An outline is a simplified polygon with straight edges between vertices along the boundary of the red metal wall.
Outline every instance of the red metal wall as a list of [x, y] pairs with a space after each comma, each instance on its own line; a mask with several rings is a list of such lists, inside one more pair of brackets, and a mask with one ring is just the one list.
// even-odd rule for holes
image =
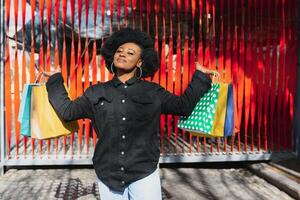
[[64, 79], [68, 84], [72, 98], [79, 97], [89, 85], [105, 81], [111, 78], [106, 69], [105, 64], [98, 51], [104, 38], [118, 28], [128, 26], [142, 29], [150, 34], [155, 40], [155, 46], [161, 56], [161, 68], [156, 74], [153, 80], [174, 93], [180, 95], [186, 87], [195, 69], [195, 59], [209, 68], [218, 70], [225, 82], [233, 82], [235, 94], [235, 133], [234, 137], [212, 139], [195, 137], [175, 128], [178, 117], [169, 115], [161, 117], [161, 151], [164, 155], [168, 153], [204, 153], [263, 152], [293, 150], [292, 122], [294, 115], [294, 101], [296, 89], [297, 28], [296, 26], [297, 4], [296, 0], [189, 0], [131, 0], [101, 0], [61, 0], [32, 0], [28, 3], [24, 0], [6, 0], [6, 50], [5, 73], [5, 139], [7, 158], [15, 158], [19, 156], [34, 155], [46, 156], [51, 154], [74, 155], [83, 155], [90, 154], [97, 140], [89, 120], [79, 120], [80, 130], [69, 136], [48, 140], [35, 140], [20, 135], [20, 125], [17, 119], [22, 88], [26, 82], [33, 82], [41, 70], [49, 70], [61, 66]]

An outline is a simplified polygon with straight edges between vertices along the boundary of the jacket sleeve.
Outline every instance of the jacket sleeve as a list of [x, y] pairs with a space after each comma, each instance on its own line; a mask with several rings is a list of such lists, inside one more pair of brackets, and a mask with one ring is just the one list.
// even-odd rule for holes
[[192, 112], [197, 103], [200, 99], [211, 87], [211, 79], [205, 74], [198, 70], [197, 69], [194, 73], [191, 81], [188, 85], [184, 93], [180, 96], [171, 93], [164, 88], [160, 86], [159, 85], [158, 94], [161, 102], [161, 106], [162, 114], [171, 114], [185, 116], [189, 116]]
[[87, 118], [91, 118], [92, 116], [92, 105], [88, 97], [90, 95], [91, 91], [91, 87], [86, 90], [83, 95], [79, 97], [74, 100], [70, 100], [70, 99], [66, 90], [64, 86], [64, 81], [61, 73], [56, 73], [49, 77], [49, 78], [46, 84], [47, 91], [48, 93], [48, 97], [51, 104], [60, 117], [67, 122], [79, 119]]

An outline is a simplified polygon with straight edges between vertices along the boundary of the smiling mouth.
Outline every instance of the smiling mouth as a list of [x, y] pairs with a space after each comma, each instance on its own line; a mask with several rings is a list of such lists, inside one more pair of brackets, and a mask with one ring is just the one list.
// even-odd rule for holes
[[122, 59], [117, 59], [118, 62], [122, 62], [126, 63], [126, 60]]

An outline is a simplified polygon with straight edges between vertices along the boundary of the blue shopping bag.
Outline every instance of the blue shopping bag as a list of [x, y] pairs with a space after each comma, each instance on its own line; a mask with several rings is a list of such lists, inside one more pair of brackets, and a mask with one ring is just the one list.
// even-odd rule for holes
[[224, 136], [231, 136], [233, 134], [234, 126], [234, 103], [233, 88], [232, 84], [229, 84], [228, 87], [227, 105], [227, 107], [225, 121], [224, 132]]
[[20, 132], [21, 134], [22, 135], [31, 137], [30, 126], [30, 118], [31, 102], [31, 98], [32, 84], [25, 84], [23, 91], [22, 96], [20, 107], [18, 115], [18, 121], [20, 122], [21, 126]]

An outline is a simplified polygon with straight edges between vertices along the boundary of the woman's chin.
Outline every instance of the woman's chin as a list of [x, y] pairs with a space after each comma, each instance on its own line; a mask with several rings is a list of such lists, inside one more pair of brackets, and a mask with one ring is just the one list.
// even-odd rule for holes
[[126, 72], [131, 72], [135, 69], [134, 68], [130, 68], [122, 66], [123, 67], [116, 66], [117, 70], [123, 71]]

